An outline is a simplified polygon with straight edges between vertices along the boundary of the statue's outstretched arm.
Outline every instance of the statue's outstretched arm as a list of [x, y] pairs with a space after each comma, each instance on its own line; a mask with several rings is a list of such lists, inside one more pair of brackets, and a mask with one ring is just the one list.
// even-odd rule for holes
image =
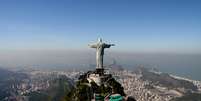
[[110, 48], [111, 46], [115, 46], [115, 44], [105, 44], [105, 48]]
[[95, 44], [88, 44], [89, 47], [93, 48], [97, 48], [97, 45]]

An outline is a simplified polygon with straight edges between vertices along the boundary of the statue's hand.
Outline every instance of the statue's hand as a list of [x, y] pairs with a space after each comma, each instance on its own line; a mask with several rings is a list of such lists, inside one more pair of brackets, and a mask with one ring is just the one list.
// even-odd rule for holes
[[115, 46], [115, 44], [110, 44], [111, 46]]

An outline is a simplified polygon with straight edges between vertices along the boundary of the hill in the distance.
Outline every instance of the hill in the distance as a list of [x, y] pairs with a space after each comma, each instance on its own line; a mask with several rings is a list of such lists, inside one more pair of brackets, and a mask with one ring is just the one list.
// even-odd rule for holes
[[[92, 84], [93, 89], [90, 89], [89, 85], [86, 84], [85, 76], [82, 71], [46, 71], [30, 69], [14, 71], [9, 70], [0, 68], [0, 101], [60, 101], [69, 101], [69, 99], [80, 95], [79, 99], [80, 98], [84, 98], [88, 96], [94, 96], [87, 92], [90, 92], [90, 90], [94, 90], [106, 93], [112, 90], [103, 86], [99, 90], [96, 84]], [[110, 65], [111, 68], [110, 73], [113, 75], [114, 79], [111, 79], [111, 84], [114, 88], [118, 89], [122, 87], [119, 93], [124, 92], [125, 95], [134, 97], [138, 101], [200, 101], [201, 91], [201, 82], [180, 77], [172, 75], [165, 73], [163, 73], [142, 67], [137, 68], [133, 70], [129, 70], [123, 69], [123, 66], [115, 65]], [[77, 86], [79, 88], [74, 88]]]

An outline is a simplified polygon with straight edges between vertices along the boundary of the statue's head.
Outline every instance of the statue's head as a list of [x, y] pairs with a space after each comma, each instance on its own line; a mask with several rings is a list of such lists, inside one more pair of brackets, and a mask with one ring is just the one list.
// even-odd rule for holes
[[102, 42], [102, 39], [100, 38], [98, 38], [98, 42]]

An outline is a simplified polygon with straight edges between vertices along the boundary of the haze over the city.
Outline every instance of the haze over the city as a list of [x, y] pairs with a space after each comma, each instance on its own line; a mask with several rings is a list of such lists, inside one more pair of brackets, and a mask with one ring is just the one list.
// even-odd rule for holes
[[197, 79], [199, 76], [199, 72], [201, 69], [201, 0], [151, 0], [153, 1], [147, 0], [140, 1], [134, 0], [129, 0], [125, 1], [121, 0], [90, 0], [84, 1], [78, 0], [79, 2], [72, 0], [62, 0], [58, 1], [54, 0], [0, 0], [0, 66], [3, 67], [16, 66], [43, 65], [53, 65], [51, 66], [66, 64], [86, 64], [94, 64], [95, 54], [95, 50], [89, 48], [88, 44], [95, 42], [98, 37], [102, 37], [104, 41], [117, 45], [106, 52], [106, 64], [110, 64], [115, 59], [120, 64], [125, 65], [125, 64], [134, 66], [138, 64], [151, 65], [156, 65], [168, 72], [175, 72], [183, 69], [183, 75], [190, 75]]

